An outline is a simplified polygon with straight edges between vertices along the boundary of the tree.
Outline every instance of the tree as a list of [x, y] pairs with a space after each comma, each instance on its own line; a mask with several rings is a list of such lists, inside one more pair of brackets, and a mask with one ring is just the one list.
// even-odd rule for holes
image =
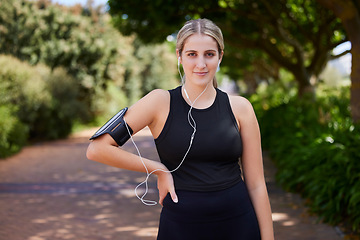
[[[245, 57], [252, 54], [248, 50], [260, 50], [262, 53], [256, 53], [253, 60], [257, 60], [260, 55], [261, 59], [264, 53], [272, 60], [292, 73], [297, 82], [300, 96], [307, 92], [313, 92], [313, 86], [310, 79], [316, 79], [328, 61], [332, 58], [341, 56], [331, 56], [331, 50], [347, 40], [340, 22], [331, 11], [319, 5], [316, 1], [306, 0], [282, 0], [270, 2], [265, 0], [244, 0], [240, 1], [226, 0], [211, 1], [205, 0], [172, 0], [144, 1], [140, 0], [126, 1], [109, 0], [110, 11], [115, 25], [123, 34], [137, 33], [140, 38], [146, 42], [162, 41], [169, 35], [175, 33], [185, 20], [202, 17], [211, 19], [219, 25], [223, 32], [226, 43], [225, 53], [232, 58], [228, 60], [234, 65], [238, 64], [235, 70], [244, 67]], [[227, 65], [224, 61], [222, 65]]]
[[351, 92], [350, 105], [352, 116], [354, 122], [360, 123], [360, 0], [318, 0], [318, 2], [333, 11], [336, 16], [340, 19], [344, 27], [348, 37], [351, 42], [352, 46], [351, 50], [352, 58], [351, 85]]
[[[114, 63], [118, 64], [118, 68], [122, 67], [117, 58], [122, 57], [120, 48], [125, 48], [128, 43], [110, 24], [99, 21], [95, 23], [92, 17], [73, 14], [64, 7], [49, 4], [48, 1], [36, 2], [32, 2], [24, 0], [3, 0], [0, 6], [0, 53], [12, 55], [33, 65], [43, 63], [49, 66], [53, 70], [59, 67], [65, 68], [67, 72], [77, 80], [76, 84], [80, 92], [78, 97], [87, 105], [88, 113], [83, 115], [83, 120], [91, 120], [95, 113], [92, 105], [96, 87], [106, 87], [106, 81], [110, 81], [110, 74], [109, 70]], [[124, 57], [122, 63], [126, 58]]]
[[83, 121], [91, 121], [95, 115], [107, 114], [102, 99], [107, 93], [112, 92], [114, 102], [121, 95], [126, 95], [118, 105], [124, 105], [128, 102], [132, 103], [154, 88], [162, 88], [167, 89], [174, 85], [176, 73], [176, 58], [171, 59], [170, 48], [168, 44], [146, 46], [142, 46], [135, 36], [125, 37], [110, 23], [111, 17], [106, 13], [102, 12], [100, 7], [93, 9], [91, 0], [89, 0], [85, 9], [79, 4], [72, 7], [68, 7], [55, 4], [51, 4], [50, 0], [33, 1], [27, 0], [2, 0], [0, 7], [0, 53], [14, 56], [33, 65], [44, 64], [50, 67], [54, 71], [60, 66], [75, 79], [73, 88], [79, 91], [78, 97], [85, 105], [85, 113], [81, 115]]

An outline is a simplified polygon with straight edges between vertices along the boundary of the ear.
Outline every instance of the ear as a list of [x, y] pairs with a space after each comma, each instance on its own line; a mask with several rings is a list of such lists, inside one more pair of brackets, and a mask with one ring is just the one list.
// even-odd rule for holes
[[224, 51], [221, 51], [219, 58], [219, 66], [221, 62], [224, 54]]
[[180, 49], [176, 49], [176, 53], [178, 61], [178, 62], [182, 64], [181, 60], [181, 56], [179, 50]]

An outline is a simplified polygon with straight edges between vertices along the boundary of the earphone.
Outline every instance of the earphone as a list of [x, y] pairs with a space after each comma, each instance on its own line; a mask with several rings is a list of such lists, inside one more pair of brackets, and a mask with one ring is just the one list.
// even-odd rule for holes
[[[192, 146], [196, 131], [196, 123], [191, 113], [193, 106], [198, 99], [206, 90], [210, 82], [209, 82], [206, 87], [200, 95], [192, 102], [191, 102], [190, 98], [189, 98], [185, 88], [184, 89], [184, 93], [185, 91], [187, 97], [191, 104], [190, 108], [188, 112], [188, 121], [190, 125], [193, 129], [190, 140], [188, 148], [178, 166], [172, 170], [166, 171], [162, 169], [156, 169], [149, 173], [149, 172], [143, 160], [140, 152], [131, 134], [126, 121], [125, 116], [124, 119], [125, 125], [128, 132], [130, 136], [130, 138], [137, 151], [140, 160], [145, 169], [146, 173], [146, 177], [145, 180], [137, 185], [134, 190], [136, 197], [144, 204], [148, 206], [153, 206], [157, 204], [157, 202], [152, 200], [148, 200], [144, 199], [148, 192], [148, 180], [149, 178], [154, 172], [159, 171], [171, 173], [176, 171], [177, 170], [178, 170], [185, 160]], [[145, 185], [145, 191], [142, 196], [139, 196], [138, 192], [138, 188], [142, 186], [144, 183]]]
[[178, 68], [178, 70], [181, 80], [183, 86], [185, 84], [185, 82], [180, 70], [180, 57], [178, 57], [178, 66], [177, 64]]
[[[152, 200], [148, 200], [144, 199], [148, 192], [148, 180], [149, 178], [154, 172], [159, 171], [171, 173], [176, 171], [177, 170], [178, 170], [185, 160], [192, 146], [196, 131], [197, 131], [196, 126], [196, 122], [194, 118], [193, 117], [191, 112], [195, 103], [204, 93], [207, 89], [209, 85], [211, 82], [208, 83], [205, 88], [196, 98], [193, 102], [191, 101], [189, 96], [185, 88], [184, 84], [184, 80], [180, 70], [180, 56], [178, 59], [178, 69], [182, 82], [182, 84], [186, 97], [190, 103], [190, 108], [187, 115], [188, 120], [189, 124], [193, 129], [193, 131], [190, 138], [189, 146], [182, 159], [178, 166], [172, 170], [164, 171], [166, 170], [160, 169], [156, 169], [149, 173], [149, 172], [143, 160], [140, 152], [132, 136], [127, 123], [124, 116], [124, 122], [129, 135], [132, 142], [135, 147], [138, 154], [141, 162], [144, 167], [146, 172], [146, 176], [145, 180], [137, 185], [134, 190], [136, 197], [144, 204], [148, 206], [153, 206], [157, 204], [157, 202]], [[144, 183], [145, 185], [145, 190], [142, 196], [139, 196], [138, 192], [138, 188], [142, 186]], [[220, 64], [220, 63], [220, 59], [218, 63], [218, 69]]]

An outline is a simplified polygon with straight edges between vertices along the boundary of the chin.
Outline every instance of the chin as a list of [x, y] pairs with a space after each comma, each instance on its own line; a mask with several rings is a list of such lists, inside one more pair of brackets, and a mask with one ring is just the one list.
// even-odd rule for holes
[[212, 82], [212, 78], [211, 80], [205, 79], [207, 80], [203, 79], [195, 79], [197, 80], [193, 81], [196, 85], [203, 86], [205, 86], [210, 83], [211, 84]]

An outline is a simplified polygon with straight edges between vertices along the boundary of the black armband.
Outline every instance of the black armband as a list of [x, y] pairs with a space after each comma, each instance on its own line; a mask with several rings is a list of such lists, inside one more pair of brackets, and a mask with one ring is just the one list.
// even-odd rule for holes
[[121, 110], [102, 126], [90, 139], [91, 140], [92, 140], [106, 133], [108, 133], [116, 142], [119, 146], [121, 146], [126, 143], [131, 136], [133, 132], [129, 125], [127, 125], [124, 119], [124, 115], [128, 109], [127, 107]]

